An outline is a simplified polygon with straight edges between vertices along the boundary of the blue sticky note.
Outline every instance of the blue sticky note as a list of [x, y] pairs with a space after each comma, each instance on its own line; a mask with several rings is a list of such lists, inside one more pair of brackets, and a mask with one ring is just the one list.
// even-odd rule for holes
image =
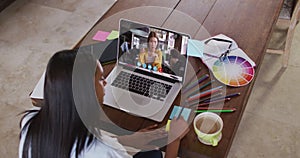
[[203, 58], [204, 44], [202, 41], [190, 39], [188, 41], [187, 52], [188, 56], [199, 57], [201, 58], [202, 56]]
[[[178, 117], [178, 116], [182, 107], [177, 106], [175, 105], [173, 109], [169, 118], [171, 120], [175, 117], [179, 118]], [[192, 110], [188, 108], [184, 108], [181, 114], [181, 115], [184, 119], [185, 120], [187, 121], [189, 117], [191, 111]]]

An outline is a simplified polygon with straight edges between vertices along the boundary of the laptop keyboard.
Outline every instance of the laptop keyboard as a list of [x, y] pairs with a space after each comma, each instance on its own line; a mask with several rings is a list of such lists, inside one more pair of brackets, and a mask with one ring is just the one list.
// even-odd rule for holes
[[163, 83], [159, 82], [146, 78], [136, 75], [126, 72], [121, 71], [115, 80], [113, 81], [112, 86], [131, 91], [132, 92], [151, 98], [156, 99], [162, 101], [167, 95], [172, 87], [173, 86]]

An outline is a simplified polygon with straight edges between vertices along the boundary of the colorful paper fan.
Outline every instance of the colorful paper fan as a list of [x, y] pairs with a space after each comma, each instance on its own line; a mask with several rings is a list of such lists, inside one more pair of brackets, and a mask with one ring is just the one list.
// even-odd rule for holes
[[246, 85], [250, 83], [254, 77], [255, 71], [252, 65], [245, 59], [241, 57], [235, 56], [227, 56], [223, 61], [217, 60], [214, 64], [212, 68], [213, 73], [217, 80], [218, 80], [226, 85], [231, 86], [237, 87]]

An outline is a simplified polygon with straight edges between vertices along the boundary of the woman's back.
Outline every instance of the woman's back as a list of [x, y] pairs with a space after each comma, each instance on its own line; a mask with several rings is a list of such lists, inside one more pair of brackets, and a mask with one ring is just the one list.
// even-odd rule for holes
[[[126, 152], [124, 148], [118, 143], [117, 139], [109, 137], [110, 136], [103, 136], [103, 140], [101, 141], [96, 138], [91, 142], [89, 146], [87, 145], [87, 141], [84, 148], [78, 156], [78, 158], [99, 158], [101, 155], [101, 158], [122, 158], [131, 157]], [[23, 126], [28, 122], [29, 118], [30, 119], [38, 113], [36, 110], [31, 112], [26, 114], [26, 115], [23, 119], [21, 124], [23, 131], [20, 138], [19, 153], [19, 158], [22, 158], [23, 148], [24, 143], [28, 128]], [[72, 148], [70, 155], [70, 158], [76, 158], [76, 142]], [[31, 154], [29, 154], [28, 157], [31, 157]], [[49, 156], [53, 156], [51, 153]]]
[[[67, 50], [65, 51], [61, 51], [53, 55], [49, 61], [46, 70], [44, 90], [44, 105], [38, 110], [30, 111], [25, 115], [21, 122], [22, 126], [20, 146], [20, 157], [25, 158], [29, 157], [32, 158], [59, 158], [82, 157], [78, 155], [90, 155], [97, 151], [102, 154], [106, 153], [108, 157], [118, 157], [118, 151], [114, 151], [111, 147], [106, 145], [93, 136], [85, 126], [78, 113], [74, 102], [72, 84], [72, 76], [75, 59], [77, 54], [76, 50]], [[97, 59], [87, 56], [90, 54], [85, 54], [86, 62], [96, 64]], [[84, 106], [88, 109], [88, 105], [81, 105]], [[93, 81], [93, 77], [89, 82]]]

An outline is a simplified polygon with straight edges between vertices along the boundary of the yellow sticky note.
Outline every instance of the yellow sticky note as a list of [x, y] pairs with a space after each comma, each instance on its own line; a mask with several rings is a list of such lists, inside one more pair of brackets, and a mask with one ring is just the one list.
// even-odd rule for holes
[[107, 36], [107, 40], [112, 40], [118, 38], [119, 34], [119, 31], [113, 30], [112, 30], [110, 34]]

